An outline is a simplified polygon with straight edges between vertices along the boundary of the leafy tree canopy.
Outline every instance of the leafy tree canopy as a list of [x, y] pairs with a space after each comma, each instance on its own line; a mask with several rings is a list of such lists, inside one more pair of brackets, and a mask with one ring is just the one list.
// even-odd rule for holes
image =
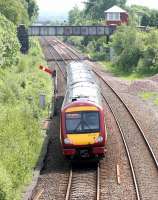
[[78, 21], [82, 18], [81, 14], [82, 16], [81, 12], [82, 13], [78, 8], [76, 5], [75, 8], [74, 6], [72, 10], [70, 10], [69, 15], [69, 23], [70, 25], [74, 25], [78, 24]]
[[15, 0], [17, 1], [9, 0], [0, 0], [0, 13], [4, 15], [4, 16], [15, 24], [17, 25], [20, 24], [29, 24], [29, 21], [33, 21], [34, 18], [37, 17], [38, 12], [38, 8], [36, 2], [33, 0]]
[[115, 55], [112, 61], [113, 63], [113, 67], [122, 72], [126, 72], [130, 73], [136, 71], [140, 73], [154, 74], [158, 72], [158, 32], [156, 29], [146, 33], [136, 30], [136, 28], [129, 26], [120, 26], [116, 32], [113, 36], [113, 39], [111, 45], [114, 49], [115, 53]]
[[22, 0], [25, 1], [27, 4], [27, 10], [29, 17], [29, 18], [32, 22], [38, 15], [38, 7], [35, 0]]
[[23, 23], [28, 24], [29, 20], [29, 18], [26, 10], [24, 4], [20, 1], [22, 0], [11, 1], [13, 0], [1, 0], [0, 3], [0, 11], [4, 16], [15, 24], [18, 24]]
[[149, 9], [148, 7], [141, 6], [137, 5], [133, 5], [129, 8], [128, 9], [130, 16], [133, 16], [134, 20], [138, 23], [137, 24], [144, 26], [158, 26], [158, 10]]
[[117, 5], [121, 7], [125, 7], [126, 1], [127, 0], [89, 0], [84, 4], [86, 4], [85, 13], [87, 15], [91, 18], [93, 19], [94, 18], [98, 19], [103, 18], [104, 18], [104, 11], [115, 5]]
[[3, 15], [0, 14], [0, 68], [10, 67], [17, 62], [17, 60], [19, 49], [19, 45], [18, 40], [16, 36], [16, 28], [14, 24], [10, 21], [6, 19]]

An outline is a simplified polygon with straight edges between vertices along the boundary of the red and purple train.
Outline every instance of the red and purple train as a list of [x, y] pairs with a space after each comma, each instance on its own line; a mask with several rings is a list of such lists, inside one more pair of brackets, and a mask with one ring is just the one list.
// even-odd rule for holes
[[65, 97], [62, 106], [61, 110], [60, 123], [60, 138], [62, 150], [63, 154], [68, 158], [72, 159], [76, 157], [93, 158], [100, 158], [104, 157], [105, 151], [105, 145], [107, 141], [107, 134], [105, 125], [104, 112], [102, 105], [102, 98], [99, 86], [96, 83], [96, 78], [89, 65], [84, 62], [71, 62], [67, 67], [67, 85]]

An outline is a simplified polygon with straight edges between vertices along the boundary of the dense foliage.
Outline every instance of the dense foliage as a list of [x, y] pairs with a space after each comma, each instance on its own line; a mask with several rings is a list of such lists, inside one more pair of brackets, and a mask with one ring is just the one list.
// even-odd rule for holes
[[141, 24], [143, 26], [154, 26], [158, 27], [158, 11], [156, 10], [150, 10], [149, 13], [145, 13], [142, 15]]
[[114, 35], [112, 39], [112, 47], [114, 48], [115, 54], [115, 55], [113, 59], [113, 66], [118, 70], [131, 73], [136, 71], [142, 73], [146, 73], [151, 74], [158, 73], [158, 31], [156, 30], [151, 30], [150, 32], [146, 33], [141, 32], [137, 31], [134, 27], [128, 26], [122, 26], [117, 29], [119, 30], [114, 34]]
[[[114, 5], [116, 5], [124, 7], [126, 2], [126, 0], [89, 0], [85, 2], [85, 9], [81, 11], [80, 11], [76, 5], [69, 13], [69, 24], [72, 25], [103, 25], [105, 24], [105, 20], [104, 11]], [[100, 60], [109, 59], [109, 55], [107, 54], [108, 50], [108, 46], [106, 37], [90, 37], [84, 36], [86, 37], [78, 37], [75, 43], [75, 39], [76, 38], [72, 37], [66, 39], [73, 44], [78, 43], [79, 48], [83, 50], [85, 53], [89, 54], [92, 58], [96, 60]]]
[[36, 20], [36, 18], [38, 15], [38, 7], [35, 0], [21, 0], [25, 3], [28, 14], [30, 21], [33, 21], [35, 18]]
[[72, 25], [82, 25], [84, 22], [83, 18], [84, 20], [84, 15], [83, 11], [80, 11], [76, 5], [71, 11], [70, 9], [69, 16], [69, 24]]
[[104, 11], [108, 9], [114, 5], [118, 5], [119, 6], [124, 7], [126, 3], [126, 0], [88, 0], [87, 2], [86, 0], [85, 14], [92, 19], [97, 19], [104, 18]]
[[0, 3], [0, 13], [4, 15], [4, 16], [15, 24], [29, 24], [31, 20], [32, 21], [37, 17], [38, 9], [37, 5], [35, 1], [36, 0], [15, 0], [17, 1], [9, 0], [1, 0]]
[[0, 199], [7, 200], [13, 199], [17, 200], [21, 199], [20, 194], [24, 184], [29, 180], [31, 176], [32, 170], [35, 167], [39, 157], [43, 139], [43, 136], [40, 128], [41, 126], [41, 118], [45, 115], [47, 111], [47, 106], [44, 110], [39, 107], [39, 94], [43, 93], [47, 94], [47, 99], [51, 93], [50, 87], [51, 85], [49, 77], [45, 74], [38, 70], [38, 64], [44, 61], [40, 58], [42, 54], [37, 41], [31, 41], [32, 46], [30, 50], [29, 55], [19, 55], [19, 63], [11, 68], [5, 67], [4, 69], [0, 68], [0, 105], [1, 109], [0, 116], [0, 154], [1, 158], [0, 165]]
[[128, 11], [131, 17], [131, 15], [133, 16], [135, 21], [136, 21], [137, 25], [146, 26], [158, 26], [158, 10], [150, 9], [147, 7], [136, 5], [132, 5], [131, 7], [127, 8]]
[[107, 44], [106, 37], [87, 37], [89, 36], [81, 37], [70, 37], [66, 40], [72, 43], [70, 44], [78, 45], [79, 49], [86, 53], [95, 60], [107, 61], [111, 60], [113, 70], [118, 71], [125, 73], [140, 73], [153, 74], [158, 72], [158, 31], [154, 30], [147, 32], [141, 32], [136, 30], [136, 26], [141, 25], [158, 26], [158, 10], [152, 10], [148, 8], [143, 6], [133, 5], [130, 7], [125, 6], [126, 1], [124, 0], [88, 0], [85, 4], [85, 9], [81, 11], [75, 6], [69, 13], [69, 23], [72, 25], [84, 25], [105, 24], [104, 14], [104, 10], [105, 10], [115, 5], [121, 6], [127, 10], [129, 14], [129, 19], [128, 26], [122, 26], [118, 28], [115, 35], [110, 38], [111, 42]]
[[24, 185], [30, 181], [32, 175], [32, 171], [36, 165], [39, 157], [44, 136], [41, 131], [41, 120], [47, 113], [47, 106], [42, 109], [39, 105], [39, 95], [45, 93], [47, 98], [47, 103], [51, 93], [51, 82], [49, 77], [45, 74], [38, 70], [38, 65], [43, 62], [43, 56], [38, 40], [34, 39], [30, 41], [30, 50], [28, 55], [21, 55], [20, 50], [20, 45], [16, 36], [16, 25], [20, 23], [29, 23], [34, 19], [37, 14], [37, 6], [34, 0], [19, 0], [15, 1], [9, 0], [1, 0], [0, 3], [0, 106], [1, 110], [0, 115], [0, 158], [1, 156], [0, 165], [0, 200], [21, 200], [21, 193], [24, 188]]
[[108, 9], [114, 5], [117, 5], [123, 8], [128, 11], [129, 15], [129, 22], [130, 24], [132, 20], [132, 23], [138, 26], [138, 25], [145, 26], [158, 26], [158, 10], [150, 9], [148, 7], [136, 5], [132, 5], [131, 7], [128, 7], [124, 4], [126, 4], [126, 0], [89, 0], [85, 2], [85, 7], [82, 11], [77, 8], [79, 7], [75, 6], [69, 13], [69, 24], [74, 25], [80, 25], [105, 24], [105, 20], [104, 11]]
[[10, 67], [14, 64], [16, 64], [18, 57], [19, 45], [18, 40], [16, 36], [16, 29], [12, 22], [11, 22], [5, 18], [5, 17], [0, 14], [0, 68]]

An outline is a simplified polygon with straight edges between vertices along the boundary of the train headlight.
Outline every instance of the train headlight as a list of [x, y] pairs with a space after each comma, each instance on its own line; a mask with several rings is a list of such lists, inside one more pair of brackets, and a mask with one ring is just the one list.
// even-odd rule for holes
[[99, 136], [96, 140], [97, 143], [99, 143], [103, 142], [103, 137], [101, 136]]
[[65, 138], [64, 141], [65, 144], [72, 144], [72, 142], [69, 138]]

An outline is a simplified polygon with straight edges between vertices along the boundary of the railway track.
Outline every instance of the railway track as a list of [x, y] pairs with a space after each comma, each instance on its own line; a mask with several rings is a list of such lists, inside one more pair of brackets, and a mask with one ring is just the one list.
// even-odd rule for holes
[[70, 173], [68, 185], [67, 189], [66, 194], [65, 200], [73, 200], [80, 199], [78, 200], [84, 199], [95, 200], [99, 200], [100, 195], [100, 191], [99, 186], [100, 182], [99, 177], [100, 179], [99, 172], [99, 164], [95, 167], [91, 167], [84, 169], [86, 168], [81, 167], [77, 168], [72, 166], [71, 170], [70, 168]]
[[[68, 177], [68, 167], [70, 171], [70, 169], [68, 166], [68, 161], [64, 161], [60, 152], [59, 147], [60, 147], [59, 142], [59, 123], [59, 119], [54, 118], [53, 120], [57, 127], [52, 129], [56, 132], [52, 136], [52, 138], [48, 147], [48, 150], [45, 163], [45, 166], [41, 173], [42, 173], [40, 178], [39, 179], [36, 187], [34, 190], [31, 200], [50, 200], [55, 199], [62, 200], [67, 197], [66, 196], [66, 190], [69, 178]], [[59, 47], [54, 48], [55, 41], [54, 40], [52, 45], [46, 39], [46, 38], [41, 39], [41, 43], [45, 46], [45, 51], [49, 58], [48, 60], [50, 66], [57, 69], [57, 82], [58, 82], [57, 86], [61, 85], [57, 89], [57, 96], [61, 96], [64, 95], [64, 89], [60, 89], [64, 87], [66, 78], [66, 74], [65, 65], [67, 65], [70, 59], [70, 55], [69, 58], [64, 54], [62, 57], [60, 52]], [[77, 177], [81, 175], [81, 176], [85, 177], [85, 181], [87, 181], [86, 170], [87, 169], [83, 170], [82, 176], [79, 171], [79, 169], [77, 170], [73, 168], [72, 167], [73, 171], [72, 187], [72, 191], [70, 194], [69, 199], [73, 199], [77, 198], [77, 194], [75, 194], [75, 187], [74, 182], [78, 179]], [[96, 174], [96, 170], [91, 171], [91, 176], [89, 173], [88, 179], [90, 176], [94, 178], [93, 182], [95, 182], [94, 174]], [[89, 184], [89, 182], [84, 182], [85, 186]], [[73, 59], [71, 54], [71, 60]], [[88, 199], [88, 193], [86, 194]], [[91, 199], [96, 199], [95, 197]], [[49, 47], [47, 49], [46, 46], [47, 46]], [[50, 59], [51, 56], [52, 59]], [[59, 102], [56, 103], [59, 104]], [[80, 199], [79, 196], [78, 199]]]
[[[104, 91], [103, 97], [106, 102], [109, 106], [111, 111], [113, 114], [119, 128], [123, 142], [124, 143], [129, 162], [132, 174], [137, 197], [138, 200], [143, 199], [157, 199], [158, 191], [158, 161], [156, 160], [156, 156], [152, 149], [152, 148], [143, 131], [128, 107], [119, 95], [115, 91], [110, 85], [98, 72], [94, 71], [95, 74], [101, 79], [103, 83]], [[148, 188], [150, 184], [150, 192]], [[104, 90], [106, 85], [106, 91]], [[113, 102], [110, 100], [113, 99]], [[127, 125], [128, 122], [128, 127]]]
[[[103, 94], [104, 98], [110, 109], [114, 117], [119, 128], [123, 143], [126, 150], [133, 180], [133, 184], [135, 189], [135, 197], [131, 199], [152, 199], [156, 200], [158, 195], [158, 170], [158, 164], [154, 153], [140, 126], [136, 121], [133, 115], [130, 113], [128, 108], [114, 90], [102, 76], [100, 73], [95, 70], [94, 72], [98, 76], [102, 83], [103, 90]], [[70, 174], [69, 179], [66, 174], [62, 194], [58, 193], [58, 198], [53, 198], [53, 194], [49, 192], [49, 187], [42, 192], [42, 196], [38, 199], [47, 199], [45, 200], [54, 199], [63, 199], [67, 200], [74, 199], [109, 199], [109, 197], [101, 194], [100, 190], [104, 190], [104, 188], [101, 189], [101, 184], [102, 180], [99, 180], [99, 177], [102, 177], [102, 173], [98, 171], [100, 170], [99, 165], [96, 169], [90, 169], [86, 170], [76, 169], [72, 167], [69, 174]], [[83, 57], [78, 54], [78, 52], [59, 41], [53, 38], [53, 42], [52, 39], [46, 42], [49, 47], [49, 53], [52, 57], [52, 60], [50, 59], [53, 63], [55, 62], [62, 76], [66, 76], [64, 68], [71, 60], [83, 60]], [[106, 165], [101, 163], [103, 169], [108, 167], [102, 165]], [[104, 187], [108, 187], [106, 183]], [[87, 195], [91, 193], [91, 196]], [[128, 197], [123, 199], [129, 199]], [[56, 46], [54, 49], [54, 45]]]
[[[69, 64], [68, 63], [65, 59], [59, 52], [60, 51], [57, 51], [53, 44], [52, 44], [48, 41], [47, 40], [47, 39], [43, 37], [42, 40], [45, 42], [42, 42], [47, 44], [49, 53], [53, 59], [50, 61], [54, 61], [61, 73], [65, 81], [66, 79], [66, 71], [64, 65], [63, 67], [63, 63], [65, 65]], [[59, 58], [60, 56], [60, 60]]]
[[[146, 195], [143, 194], [145, 193], [146, 189], [144, 189], [145, 188], [140, 186], [143, 181], [139, 181], [144, 178], [143, 177], [140, 178], [137, 178], [139, 173], [139, 177], [140, 177], [141, 171], [137, 171], [138, 168], [140, 167], [138, 165], [135, 165], [136, 167], [134, 167], [134, 162], [137, 163], [138, 160], [134, 161], [134, 158], [133, 157], [137, 157], [136, 155], [135, 156], [132, 150], [131, 151], [127, 139], [128, 136], [127, 136], [124, 134], [124, 131], [121, 129], [121, 126], [109, 102], [106, 100], [105, 96], [103, 94], [104, 98], [105, 99], [109, 106], [115, 118], [120, 131], [121, 136], [125, 146], [132, 174], [132, 173], [133, 181], [134, 182], [135, 190], [136, 190], [136, 196], [138, 200], [141, 199], [143, 196], [146, 196]], [[150, 179], [153, 180], [154, 177], [157, 175], [158, 163], [156, 157], [152, 149], [151, 145], [149, 143], [146, 137], [140, 126], [128, 108], [128, 106], [123, 101], [120, 97], [108, 83], [108, 82], [102, 78], [96, 71], [93, 72], [96, 73], [99, 78], [103, 80], [104, 84], [108, 85], [108, 86], [111, 90], [116, 96], [117, 97], [126, 109], [137, 128], [137, 131], [140, 133], [147, 148], [148, 148], [148, 152], [149, 152], [150, 156], [148, 156], [148, 159], [150, 160], [151, 157], [150, 156], [152, 156], [154, 162], [154, 166], [152, 166], [152, 164], [151, 164], [153, 162], [149, 161], [150, 164], [151, 164], [151, 166], [149, 167], [149, 166], [146, 166], [147, 168], [145, 169], [146, 170], [146, 174], [150, 168], [152, 166], [152, 169], [154, 170], [154, 166], [155, 166], [155, 173], [153, 173], [153, 175], [151, 175], [152, 178]], [[154, 193], [157, 192], [155, 185], [157, 184], [157, 181], [155, 180], [155, 183], [153, 184], [153, 192], [150, 193]], [[76, 55], [76, 57], [78, 57], [77, 53], [72, 50], [72, 51]], [[144, 147], [141, 148], [145, 151], [146, 148]], [[141, 142], [138, 142], [138, 145], [141, 144]], [[137, 144], [136, 141], [134, 140], [135, 143], [134, 144]], [[142, 158], [142, 163], [144, 163]], [[130, 153], [130, 151], [133, 153], [133, 154]], [[143, 190], [143, 192], [140, 191]], [[145, 179], [146, 177], [144, 177]], [[151, 181], [151, 183], [153, 182]], [[147, 162], [148, 163], [148, 161]]]
[[59, 61], [63, 61], [67, 63], [67, 61], [78, 60], [84, 60], [85, 58], [76, 51], [69, 47], [59, 40], [60, 39], [54, 38], [52, 40], [52, 36], [51, 38], [47, 38], [49, 39], [46, 41], [50, 43], [48, 44], [56, 50], [57, 53], [58, 51], [58, 59]]
[[[82, 168], [77, 169], [77, 168], [72, 166], [70, 170], [69, 181], [65, 198], [65, 200], [76, 199], [86, 199], [86, 198], [90, 199], [99, 200], [99, 165], [94, 169], [90, 168], [86, 169], [82, 169]], [[52, 56], [54, 61], [58, 63], [57, 64], [61, 71], [64, 78], [65, 80], [65, 76], [60, 63], [59, 65], [59, 61], [61, 61], [65, 64], [63, 65], [67, 65], [69, 61], [74, 60], [78, 60], [81, 58], [77, 55], [79, 54], [74, 54], [74, 51], [70, 51], [71, 49], [66, 51], [67, 54], [66, 54], [61, 55], [61, 50], [60, 52], [59, 47], [55, 49], [53, 44], [57, 45], [57, 42], [53, 40], [52, 44], [45, 39], [45, 41], [51, 48], [49, 51]], [[66, 47], [61, 42], [57, 40], [60, 45], [64, 46], [64, 50], [66, 50]], [[56, 59], [55, 55], [59, 56], [58, 57], [58, 59]], [[69, 57], [66, 55], [71, 52], [69, 55]], [[56, 53], [53, 52], [55, 52], [56, 50]], [[59, 57], [60, 55], [60, 59]]]

